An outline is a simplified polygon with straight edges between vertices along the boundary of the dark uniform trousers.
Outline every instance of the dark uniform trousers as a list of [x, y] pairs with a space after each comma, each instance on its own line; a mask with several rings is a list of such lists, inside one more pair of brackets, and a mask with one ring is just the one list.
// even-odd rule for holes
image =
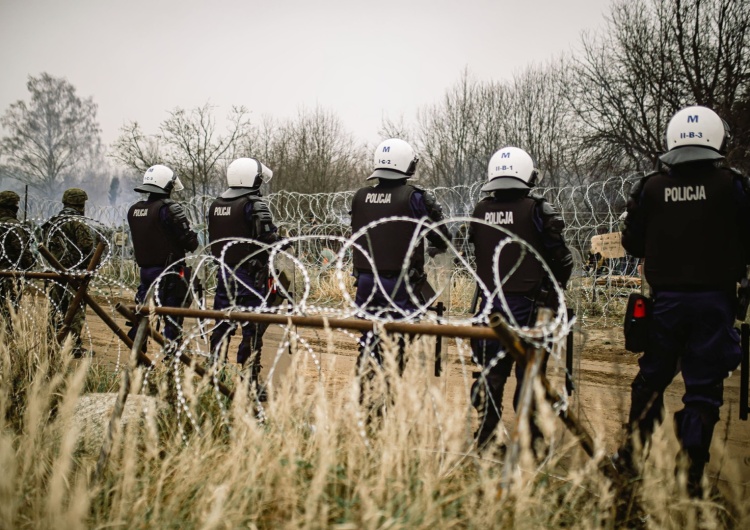
[[[471, 344], [473, 361], [483, 368], [471, 389], [471, 398], [473, 406], [478, 410], [480, 424], [475, 436], [480, 448], [494, 437], [496, 429], [501, 420], [504, 389], [513, 368], [514, 360], [512, 356], [505, 353], [499, 341], [491, 340], [472, 339]], [[519, 325], [527, 325], [531, 319], [535, 303], [529, 296], [507, 294], [506, 301], [513, 317]], [[526, 363], [515, 363], [516, 386], [513, 401], [514, 409], [517, 409], [521, 389], [525, 377]], [[537, 439], [542, 439], [542, 434], [532, 418], [529, 426], [533, 443]], [[497, 301], [492, 309], [503, 314], [504, 318], [511, 320]], [[541, 373], [545, 372], [547, 361], [546, 357], [542, 365]]]
[[[378, 285], [373, 274], [369, 272], [359, 272], [355, 301], [356, 305], [381, 318], [401, 319], [417, 310], [416, 306], [409, 295], [404, 278], [399, 281], [398, 276], [379, 277], [382, 289]], [[361, 370], [365, 370], [369, 358], [379, 366], [382, 366], [383, 361], [379, 338], [370, 332], [363, 332], [359, 341], [359, 349], [358, 366]], [[402, 337], [399, 342], [399, 361], [403, 364], [403, 350], [405, 346], [405, 341]], [[403, 312], [392, 309], [394, 306]]]
[[678, 372], [682, 371], [686, 390], [683, 398], [684, 408], [675, 414], [675, 428], [683, 448], [694, 461], [707, 462], [709, 457], [709, 451], [715, 423], [719, 420], [719, 410], [723, 402], [723, 379], [738, 366], [741, 356], [738, 334], [733, 326], [736, 304], [735, 293], [715, 291], [682, 292], [668, 291], [655, 291], [648, 343], [643, 356], [639, 360], [640, 371], [632, 384], [632, 401], [628, 424], [638, 426], [642, 441], [646, 441], [663, 415], [663, 393]]
[[[249, 270], [247, 266], [241, 266], [235, 270], [225, 266], [217, 274], [218, 279], [214, 305], [214, 310], [221, 310], [231, 307], [251, 308], [261, 306], [268, 291], [268, 276], [267, 267], [262, 266], [260, 270]], [[267, 328], [267, 324], [252, 323], [242, 323], [242, 338], [237, 355], [237, 363], [244, 364], [250, 360], [252, 365], [259, 369], [263, 334]], [[218, 358], [219, 349], [224, 341], [228, 342], [235, 333], [237, 325], [223, 319], [212, 332], [210, 340], [211, 353]]]
[[[160, 282], [158, 296], [161, 307], [184, 307], [186, 302], [187, 288], [182, 278], [173, 277], [170, 272], [170, 276], [163, 278]], [[154, 266], [156, 267], [140, 267], [140, 283], [136, 292], [135, 301], [139, 304], [144, 303], [149, 290], [157, 279], [164, 272], [165, 267]], [[183, 317], [164, 316], [164, 335], [166, 339], [176, 342], [181, 341]], [[133, 326], [128, 333], [129, 338], [134, 339], [137, 327]]]

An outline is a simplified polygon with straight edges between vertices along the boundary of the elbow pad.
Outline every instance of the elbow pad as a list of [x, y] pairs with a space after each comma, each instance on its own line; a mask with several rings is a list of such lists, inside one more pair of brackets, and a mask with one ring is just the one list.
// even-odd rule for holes
[[252, 219], [252, 223], [255, 239], [267, 243], [273, 243], [279, 239], [276, 226], [273, 223], [272, 215], [266, 203], [262, 201], [253, 202]]
[[168, 218], [180, 244], [186, 251], [194, 251], [198, 246], [197, 234], [191, 228], [183, 207], [178, 202], [170, 202], [167, 206]]
[[543, 229], [545, 233], [553, 239], [561, 240], [563, 232], [565, 227], [565, 223], [560, 213], [550, 204], [546, 200], [542, 200], [541, 205], [541, 211], [543, 222]]
[[431, 220], [435, 222], [442, 221], [444, 217], [442, 210], [442, 206], [438, 203], [436, 198], [432, 192], [428, 190], [422, 190], [423, 197], [428, 215]]
[[[428, 190], [424, 190], [420, 189], [422, 192], [426, 210], [431, 221], [438, 223], [444, 219], [443, 211], [441, 206], [432, 192]], [[446, 250], [448, 246], [446, 242], [451, 240], [451, 234], [446, 225], [442, 225], [437, 228], [438, 232], [430, 231], [426, 237], [430, 244], [436, 248], [442, 250]]]
[[553, 274], [558, 283], [565, 289], [568, 281], [571, 277], [574, 265], [572, 254], [568, 246], [562, 245], [554, 252], [549, 264]]

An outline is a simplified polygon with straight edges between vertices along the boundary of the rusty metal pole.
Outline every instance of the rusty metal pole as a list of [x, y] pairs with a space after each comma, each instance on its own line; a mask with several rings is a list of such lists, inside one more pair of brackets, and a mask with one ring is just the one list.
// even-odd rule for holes
[[[84, 290], [82, 293], [82, 297], [85, 302], [128, 348], [132, 348], [133, 341], [127, 335], [101, 306]], [[53, 273], [49, 273], [39, 278], [48, 278], [53, 277], [59, 279], [64, 279], [69, 282], [74, 286], [78, 285], [78, 281], [86, 277], [79, 274], [66, 274], [60, 273], [53, 276], [48, 275]], [[59, 262], [43, 245], [39, 245], [39, 251], [54, 267], [64, 269]], [[140, 352], [138, 359], [140, 363], [149, 366], [153, 364], [152, 360], [144, 354]], [[38, 276], [45, 273], [37, 273]], [[27, 277], [35, 277], [30, 275]]]
[[81, 273], [69, 274], [63, 274], [52, 272], [38, 272], [24, 271], [4, 270], [0, 270], [0, 277], [6, 277], [26, 279], [42, 279], [47, 280], [51, 279], [60, 280], [67, 280], [71, 279], [76, 280], [84, 279], [85, 274]]
[[[216, 320], [228, 320], [238, 322], [257, 322], [271, 324], [292, 325], [304, 327], [348, 329], [358, 331], [371, 331], [376, 324], [369, 320], [271, 314], [240, 311], [201, 310], [197, 309], [167, 307], [143, 308], [139, 309], [131, 305], [126, 308], [133, 313], [147, 313], [152, 312], [157, 315], [163, 315], [187, 318], [198, 318]], [[442, 324], [435, 324], [392, 322], [387, 322], [381, 325], [387, 333], [414, 334], [424, 334], [447, 337], [485, 339], [497, 340], [497, 336], [490, 328], [477, 326], [461, 326]]]
[[91, 279], [91, 275], [98, 265], [106, 247], [104, 243], [100, 241], [97, 246], [94, 253], [87, 267], [87, 276], [80, 280], [76, 293], [70, 303], [63, 320], [62, 325], [57, 335], [56, 339], [58, 343], [62, 343], [69, 330], [70, 326], [83, 298], [83, 294], [86, 290]]

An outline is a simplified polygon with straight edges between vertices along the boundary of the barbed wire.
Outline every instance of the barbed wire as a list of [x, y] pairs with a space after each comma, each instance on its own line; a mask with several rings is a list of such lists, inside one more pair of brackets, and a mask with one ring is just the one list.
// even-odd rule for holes
[[[351, 234], [349, 209], [354, 191], [308, 195], [282, 191], [265, 197], [284, 240], [269, 246], [253, 242], [255, 250], [245, 261], [267, 254], [270, 280], [283, 304], [276, 303], [257, 285], [244, 284], [259, 302], [249, 307], [230, 290], [227, 311], [366, 319], [380, 325], [396, 321], [467, 325], [487, 325], [493, 304], [483, 304], [477, 314], [471, 307], [475, 288], [486, 301], [497, 297], [506, 315], [512, 315], [503, 292], [484, 284], [476, 273], [468, 234], [471, 223], [483, 224], [509, 236], [494, 250], [494, 284], [502, 286], [505, 280], [498, 273], [501, 255], [512, 246], [521, 247], [516, 267], [527, 254], [539, 262], [550, 279], [554, 275], [533, 247], [502, 228], [468, 216], [482, 195], [480, 182], [473, 186], [432, 189], [446, 216], [439, 224], [408, 218], [381, 219]], [[626, 297], [635, 285], [614, 281], [617, 277], [634, 275], [637, 260], [627, 259], [589, 262], [592, 236], [615, 231], [625, 205], [627, 192], [635, 176], [568, 188], [539, 188], [534, 191], [546, 199], [560, 212], [566, 222], [565, 237], [575, 256], [574, 273], [566, 292], [553, 282], [557, 304], [553, 317], [542, 329], [533, 329], [509, 316], [508, 327], [526, 342], [549, 352], [552, 363], [561, 368], [561, 349], [576, 320], [568, 318], [567, 307], [573, 307], [583, 325], [619, 320]], [[48, 223], [48, 218], [57, 215], [58, 203], [30, 198], [30, 210], [37, 214], [25, 223], [11, 225], [24, 231], [25, 247], [35, 255], [34, 270], [55, 271], [38, 253], [38, 245], [67, 247], [73, 251], [66, 261], [67, 270], [82, 270], [91, 254], [78, 247], [62, 228], [69, 222], [85, 223], [93, 240], [106, 243], [106, 251], [96, 269], [90, 272], [89, 290], [105, 301], [113, 315], [115, 302], [132, 298], [139, 279], [126, 218], [129, 205], [105, 206], [87, 205], [86, 216], [58, 216]], [[452, 237], [445, 240], [448, 250], [442, 255], [426, 259], [425, 271], [436, 295], [424, 299], [407, 277], [410, 256], [405, 257], [402, 276], [413, 310], [399, 310], [379, 275], [375, 274], [375, 286], [390, 304], [380, 308], [371, 306], [372, 296], [363, 304], [356, 303], [352, 256], [358, 250], [374, 267], [374, 261], [359, 240], [368, 230], [389, 223], [413, 223], [415, 231], [408, 250], [415, 253], [428, 233], [440, 234], [439, 225], [445, 225]], [[219, 276], [243, 284], [236, 272], [238, 265], [229, 266], [221, 255], [213, 256], [207, 241], [206, 212], [214, 197], [196, 197], [182, 203], [193, 228], [198, 232], [201, 245], [195, 253], [167, 267], [151, 286], [148, 304], [167, 306], [164, 294], [174, 280], [184, 281], [188, 294], [185, 305], [209, 310]], [[171, 353], [187, 353], [213, 366], [213, 377], [216, 382], [223, 367], [208, 341], [220, 322], [198, 321], [198, 326], [186, 330], [180, 343], [171, 345]], [[283, 344], [297, 343], [312, 359], [320, 375], [320, 359], [299, 330], [285, 325]], [[199, 426], [184, 406], [185, 396], [177, 395], [184, 416], [198, 432]], [[75, 289], [65, 281], [48, 280], [71, 296]], [[37, 295], [45, 293], [38, 281], [21, 279]], [[439, 299], [447, 309], [441, 317], [428, 310]], [[63, 308], [50, 301], [50, 318], [60, 319]], [[224, 250], [251, 241], [238, 238], [228, 238]], [[567, 408], [567, 394], [562, 388], [558, 408]], [[274, 356], [274, 367], [286, 349], [281, 343]], [[92, 345], [91, 333], [87, 324], [82, 339]], [[8, 268], [18, 268], [18, 261], [4, 260]], [[7, 240], [3, 227], [0, 223], [0, 244]], [[487, 372], [493, 363], [479, 371]], [[155, 361], [167, 351], [155, 355]]]
[[[622, 311], [622, 299], [638, 282], [626, 280], [637, 277], [638, 260], [628, 257], [617, 259], [601, 260], [591, 253], [591, 238], [596, 235], [617, 231], [619, 219], [624, 210], [629, 188], [639, 177], [634, 175], [626, 177], [615, 177], [585, 185], [559, 188], [545, 187], [535, 188], [534, 193], [543, 197], [560, 212], [565, 222], [564, 236], [574, 255], [574, 271], [566, 298], [584, 324], [605, 324]], [[281, 235], [293, 241], [296, 259], [300, 261], [309, 277], [314, 291], [319, 286], [323, 289], [313, 296], [317, 305], [335, 302], [333, 298], [324, 294], [330, 290], [331, 275], [336, 257], [350, 235], [350, 206], [354, 191], [313, 194], [279, 191], [265, 197]], [[107, 259], [103, 262], [100, 273], [120, 286], [133, 290], [139, 281], [138, 270], [133, 258], [132, 241], [126, 219], [129, 205], [106, 206], [86, 204], [86, 214], [99, 236], [109, 243]], [[458, 258], [467, 257], [464, 267], [429, 264], [427, 268], [432, 281], [442, 285], [471, 277], [470, 268], [473, 264], [465, 223], [455, 221], [458, 217], [468, 215], [482, 196], [482, 181], [473, 185], [431, 189], [442, 207], [454, 236], [453, 244]], [[208, 243], [206, 213], [214, 197], [198, 196], [181, 201], [202, 246]], [[60, 210], [60, 203], [29, 196], [29, 212], [34, 214], [25, 225], [38, 241], [42, 239], [41, 225]], [[468, 298], [457, 293], [446, 302], [449, 312], [460, 313], [467, 310]], [[204, 282], [208, 293], [212, 294], [213, 284], [208, 274], [208, 281]]]

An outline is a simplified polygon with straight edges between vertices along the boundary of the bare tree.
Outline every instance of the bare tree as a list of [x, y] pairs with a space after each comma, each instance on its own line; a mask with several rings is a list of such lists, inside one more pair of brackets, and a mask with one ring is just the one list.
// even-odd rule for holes
[[158, 135], [149, 136], [144, 133], [137, 122], [127, 122], [120, 130], [121, 134], [112, 145], [110, 151], [110, 156], [135, 174], [141, 176], [150, 166], [164, 162], [164, 157], [159, 146], [159, 139]]
[[663, 148], [666, 127], [671, 116], [682, 107], [693, 104], [710, 106], [732, 125], [735, 99], [746, 94], [750, 78], [750, 53], [747, 36], [750, 25], [750, 3], [733, 0], [618, 0], [613, 4], [605, 35], [584, 37], [583, 54], [575, 62], [573, 70], [575, 83], [568, 96], [585, 128], [580, 137], [581, 153], [586, 155], [591, 165], [606, 173], [651, 169]]
[[351, 134], [345, 131], [340, 119], [333, 113], [318, 107], [311, 111], [304, 109], [300, 110], [296, 119], [277, 124], [266, 118], [262, 127], [248, 144], [247, 150], [262, 159], [275, 172], [271, 184], [272, 189], [310, 193], [330, 192], [350, 189], [360, 183], [364, 177], [366, 153], [364, 146], [358, 145]]
[[4, 173], [23, 182], [49, 196], [56, 196], [64, 180], [100, 151], [100, 129], [96, 118], [97, 106], [90, 97], [82, 99], [77, 96], [75, 88], [66, 79], [53, 77], [45, 72], [37, 77], [29, 76], [27, 87], [31, 98], [29, 102], [18, 101], [10, 106], [0, 120], [8, 134], [0, 139], [0, 154], [4, 162]]
[[492, 153], [504, 144], [501, 125], [509, 100], [508, 88], [498, 83], [481, 83], [473, 79], [465, 70], [458, 82], [448, 90], [440, 103], [420, 109], [418, 113], [418, 149], [423, 158], [422, 178], [428, 185], [452, 187], [457, 185], [472, 184], [486, 175], [486, 164]]
[[111, 156], [140, 174], [153, 164], [160, 163], [167, 165], [175, 171], [188, 189], [195, 195], [213, 193], [224, 187], [224, 170], [228, 158], [232, 157], [240, 142], [250, 133], [251, 127], [248, 115], [248, 110], [244, 107], [233, 107], [227, 118], [227, 132], [223, 134], [218, 133], [212, 105], [207, 104], [188, 110], [177, 108], [169, 112], [169, 116], [160, 126], [159, 134], [145, 135], [136, 121], [126, 124], [121, 130], [121, 134], [112, 146]]
[[[465, 70], [457, 83], [448, 90], [440, 103], [420, 109], [418, 116], [418, 148], [424, 159], [422, 175], [429, 185], [449, 187], [472, 184], [485, 179], [488, 160], [494, 152], [506, 145], [518, 146], [530, 153], [547, 176], [546, 184], [551, 186], [578, 183], [579, 178], [572, 132], [578, 127], [575, 116], [566, 96], [568, 79], [565, 74], [565, 62], [561, 61], [531, 67], [516, 75], [510, 83], [476, 81]], [[383, 129], [404, 129], [387, 121]]]
[[166, 150], [166, 159], [170, 160], [178, 174], [185, 179], [185, 185], [191, 189], [194, 194], [207, 194], [225, 186], [220, 161], [230, 153], [235, 143], [248, 133], [250, 126], [247, 109], [243, 107], [233, 107], [227, 119], [229, 124], [226, 135], [219, 135], [216, 130], [216, 125], [212, 107], [207, 104], [188, 111], [181, 109], [175, 109], [161, 126], [161, 137]]
[[502, 130], [496, 135], [503, 138], [504, 143], [522, 148], [532, 155], [544, 176], [544, 185], [554, 187], [582, 184], [586, 179], [586, 170], [580, 166], [578, 156], [578, 146], [575, 141], [576, 133], [580, 125], [566, 95], [570, 81], [567, 75], [567, 60], [562, 58], [542, 65], [532, 65], [514, 77], [508, 91], [510, 98], [505, 115], [498, 118], [497, 126]]

